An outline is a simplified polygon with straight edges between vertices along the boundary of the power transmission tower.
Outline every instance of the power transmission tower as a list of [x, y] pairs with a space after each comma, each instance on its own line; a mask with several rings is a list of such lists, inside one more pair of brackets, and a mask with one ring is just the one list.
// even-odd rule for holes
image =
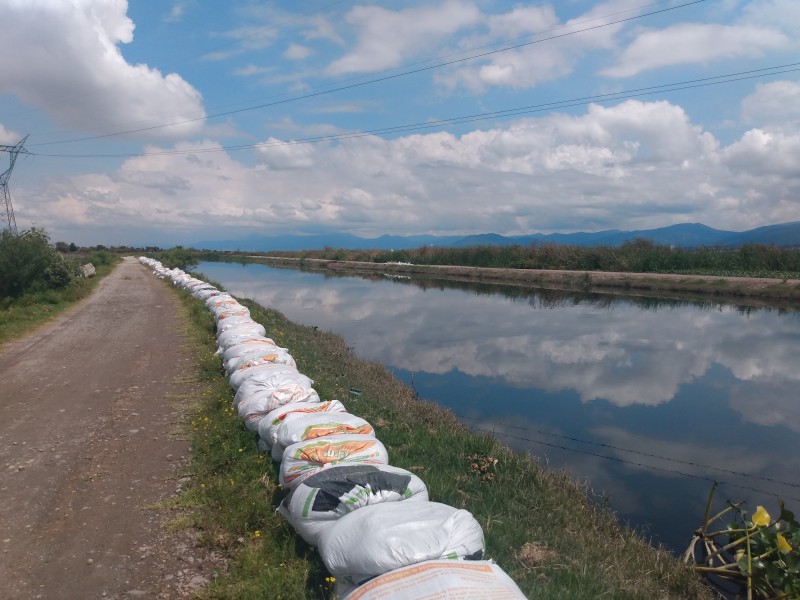
[[0, 145], [0, 151], [8, 152], [10, 156], [10, 165], [8, 169], [0, 175], [0, 187], [2, 187], [5, 204], [5, 210], [4, 217], [6, 225], [11, 232], [17, 235], [17, 229], [8, 182], [16, 161], [17, 157], [20, 153], [24, 154], [29, 153], [23, 148], [28, 137], [27, 135], [23, 139], [13, 146], [5, 145]]

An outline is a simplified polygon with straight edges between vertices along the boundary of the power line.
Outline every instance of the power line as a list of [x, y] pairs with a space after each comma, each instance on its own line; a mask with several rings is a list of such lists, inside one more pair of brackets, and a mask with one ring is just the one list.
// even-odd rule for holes
[[[793, 483], [773, 478], [756, 475], [730, 469], [689, 461], [678, 459], [604, 443], [591, 441], [546, 431], [530, 427], [523, 427], [498, 423], [501, 426], [539, 434], [575, 442], [629, 453], [642, 456], [694, 467], [707, 469], [747, 478], [757, 479], [765, 482], [777, 484], [789, 487], [800, 488], [800, 483]], [[470, 421], [481, 422], [486, 422], [478, 418], [456, 415], [461, 419]], [[501, 433], [499, 435], [512, 435]]]
[[[275, 24], [256, 28], [253, 32], [235, 40], [214, 46], [199, 53], [164, 63], [159, 65], [158, 69], [164, 69], [200, 58], [210, 53], [238, 44], [243, 41], [271, 31], [275, 31], [284, 26], [300, 19], [326, 10], [352, 0], [336, 0], [330, 3], [318, 8], [302, 12]], [[149, 74], [149, 72], [142, 72], [117, 82], [95, 88], [82, 94], [74, 94], [61, 99], [57, 102], [49, 103], [38, 108], [45, 108], [59, 106], [69, 103], [73, 103], [80, 99], [117, 86], [124, 82], [136, 80]], [[17, 111], [13, 116], [30, 112], [33, 108]]]
[[658, 14], [664, 13], [702, 3], [708, 0], [694, 0], [682, 4], [612, 21], [535, 40], [521, 43], [457, 59], [360, 82], [311, 93], [286, 99], [200, 117], [151, 126], [87, 137], [31, 144], [36, 146], [53, 145], [107, 138], [164, 128], [179, 125], [266, 108], [374, 84], [428, 71], [529, 46], [611, 26]]
[[674, 469], [665, 468], [620, 458], [591, 452], [554, 444], [540, 440], [532, 439], [501, 432], [479, 428], [472, 428], [475, 430], [493, 435], [499, 435], [510, 438], [538, 444], [553, 448], [571, 452], [595, 457], [656, 471], [665, 472], [689, 478], [697, 479], [712, 483], [716, 483], [724, 486], [737, 488], [775, 497], [781, 499], [786, 499], [800, 502], [800, 497], [786, 496], [767, 491], [749, 486], [727, 482], [714, 478], [685, 472]]
[[125, 158], [149, 156], [162, 156], [234, 151], [300, 144], [307, 144], [350, 139], [375, 135], [398, 133], [431, 129], [447, 125], [464, 124], [498, 118], [505, 118], [553, 110], [628, 99], [655, 94], [705, 87], [800, 71], [800, 63], [788, 63], [788, 64], [697, 79], [670, 83], [605, 94], [581, 97], [495, 111], [424, 122], [386, 127], [377, 129], [296, 139], [209, 148], [198, 148], [190, 150], [168, 150], [156, 152], [88, 154], [42, 153], [30, 153], [42, 157], [76, 158]]

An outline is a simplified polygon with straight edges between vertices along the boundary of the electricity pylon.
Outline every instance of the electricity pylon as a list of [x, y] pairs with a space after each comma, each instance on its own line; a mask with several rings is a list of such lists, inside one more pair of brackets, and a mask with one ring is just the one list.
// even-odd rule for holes
[[2, 188], [5, 204], [5, 209], [3, 216], [6, 225], [12, 233], [17, 234], [17, 229], [8, 182], [16, 161], [17, 157], [20, 153], [27, 153], [23, 146], [29, 136], [25, 136], [23, 139], [13, 146], [5, 145], [0, 145], [0, 151], [8, 152], [10, 156], [10, 165], [8, 169], [0, 175], [0, 186]]

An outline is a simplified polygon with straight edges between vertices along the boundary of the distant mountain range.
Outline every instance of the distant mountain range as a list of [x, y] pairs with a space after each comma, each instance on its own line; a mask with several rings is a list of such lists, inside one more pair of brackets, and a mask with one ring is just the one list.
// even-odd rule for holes
[[237, 240], [201, 241], [192, 246], [198, 249], [263, 252], [268, 251], [294, 251], [322, 249], [326, 247], [340, 249], [411, 249], [425, 246], [448, 247], [466, 247], [479, 245], [502, 246], [518, 244], [527, 246], [533, 243], [584, 246], [619, 246], [628, 241], [640, 238], [649, 240], [656, 244], [683, 247], [715, 246], [730, 247], [752, 243], [791, 247], [800, 247], [800, 221], [761, 227], [743, 232], [734, 232], [715, 229], [698, 223], [682, 224], [655, 229], [630, 231], [614, 230], [560, 234], [532, 234], [520, 236], [505, 236], [493, 233], [465, 236], [397, 236], [385, 235], [375, 238], [363, 238], [347, 234], [249, 236]]

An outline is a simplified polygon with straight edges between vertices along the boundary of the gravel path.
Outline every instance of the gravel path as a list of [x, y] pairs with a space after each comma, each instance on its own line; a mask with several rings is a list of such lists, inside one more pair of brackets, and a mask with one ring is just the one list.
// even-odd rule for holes
[[206, 583], [210, 568], [189, 532], [168, 534], [163, 525], [167, 514], [153, 509], [153, 504], [175, 494], [186, 480], [181, 478], [190, 448], [177, 432], [182, 417], [176, 403], [191, 397], [192, 357], [183, 345], [179, 308], [169, 289], [134, 258], [126, 258], [98, 287], [90, 297], [52, 323], [29, 336], [6, 345], [0, 352], [0, 597], [6, 599], [177, 598]]

